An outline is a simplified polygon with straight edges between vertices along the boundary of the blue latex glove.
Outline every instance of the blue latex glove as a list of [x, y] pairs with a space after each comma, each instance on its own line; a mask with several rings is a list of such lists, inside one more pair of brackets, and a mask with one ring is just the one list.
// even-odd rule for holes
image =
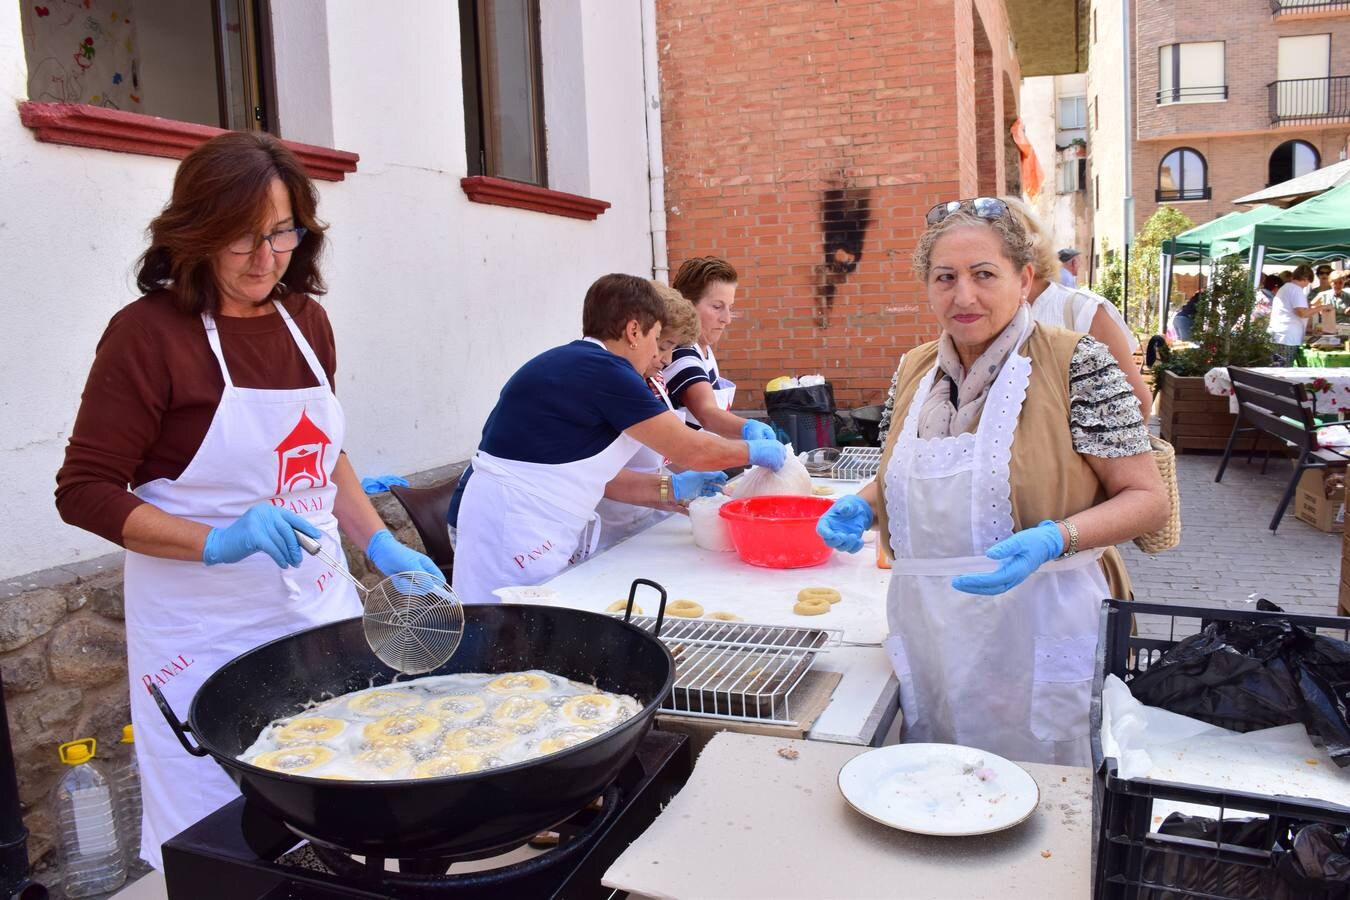
[[295, 528], [315, 539], [322, 537], [320, 531], [300, 515], [265, 502], [253, 507], [231, 525], [211, 529], [206, 538], [202, 561], [208, 566], [224, 563], [235, 563], [257, 552], [264, 552], [280, 567], [299, 567], [304, 555], [292, 528]]
[[389, 576], [404, 572], [425, 572], [444, 582], [444, 575], [439, 568], [428, 556], [403, 545], [386, 529], [381, 529], [372, 536], [366, 549], [366, 554], [371, 561], [384, 575]]
[[767, 424], [754, 420], [747, 420], [741, 431], [741, 435], [742, 439], [747, 441], [754, 440], [776, 440], [777, 436], [773, 428]]
[[713, 496], [722, 492], [722, 487], [728, 479], [724, 472], [708, 472], [688, 471], [671, 476], [671, 480], [675, 501], [686, 501], [701, 497]]
[[749, 464], [759, 466], [765, 466], [774, 471], [780, 470], [786, 459], [786, 447], [775, 439], [752, 439], [747, 441], [749, 452]]
[[993, 545], [985, 554], [989, 558], [1001, 562], [999, 568], [991, 572], [958, 576], [951, 581], [953, 589], [967, 593], [993, 596], [1004, 593], [1021, 583], [1042, 565], [1059, 557], [1064, 552], [1064, 541], [1058, 525], [1047, 519], [1032, 528], [1023, 530]]
[[864, 500], [856, 495], [846, 495], [835, 501], [818, 522], [816, 530], [825, 543], [832, 548], [850, 553], [857, 553], [864, 545], [862, 535], [873, 523], [874, 517], [870, 505]]
[[373, 495], [388, 491], [391, 486], [409, 486], [408, 480], [399, 476], [386, 474], [362, 478], [360, 483], [363, 490], [367, 495]]

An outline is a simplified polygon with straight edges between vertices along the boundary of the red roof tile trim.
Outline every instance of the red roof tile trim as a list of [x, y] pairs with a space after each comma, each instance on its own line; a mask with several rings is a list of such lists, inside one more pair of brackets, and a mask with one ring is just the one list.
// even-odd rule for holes
[[593, 220], [611, 206], [609, 202], [514, 181], [488, 176], [469, 176], [461, 179], [461, 185], [469, 200], [473, 202], [520, 208], [580, 219]]
[[[33, 130], [38, 141], [180, 159], [201, 143], [224, 131], [220, 128], [87, 105], [25, 101], [18, 104], [22, 124]], [[289, 141], [282, 142], [297, 154], [312, 178], [329, 181], [342, 181], [347, 173], [356, 172], [359, 156], [353, 153]]]

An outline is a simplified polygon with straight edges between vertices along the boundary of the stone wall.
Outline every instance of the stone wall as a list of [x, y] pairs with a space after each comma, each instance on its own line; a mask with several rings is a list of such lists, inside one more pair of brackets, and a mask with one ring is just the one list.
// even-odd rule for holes
[[[130, 722], [123, 611], [121, 563], [91, 574], [63, 578], [60, 572], [44, 571], [13, 581], [0, 597], [0, 663], [25, 823], [29, 831], [29, 857], [39, 867], [48, 864], [56, 836], [49, 798], [64, 769], [56, 754], [59, 743], [90, 736], [98, 740], [97, 756], [106, 773], [131, 747], [119, 743], [122, 727]], [[371, 497], [382, 519], [401, 541], [420, 550], [423, 546], [400, 504], [388, 492]], [[380, 578], [370, 572], [363, 551], [344, 541], [350, 568], [365, 583], [372, 584]], [[415, 485], [432, 484], [459, 475], [462, 464], [425, 472], [410, 479]]]

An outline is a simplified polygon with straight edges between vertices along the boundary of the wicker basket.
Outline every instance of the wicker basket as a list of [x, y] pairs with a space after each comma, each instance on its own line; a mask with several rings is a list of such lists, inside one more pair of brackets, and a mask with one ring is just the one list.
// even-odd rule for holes
[[1157, 554], [1178, 546], [1181, 538], [1181, 524], [1179, 488], [1176, 475], [1175, 452], [1170, 444], [1150, 434], [1152, 454], [1167, 491], [1169, 506], [1169, 515], [1167, 524], [1160, 530], [1140, 535], [1134, 539], [1135, 545], [1144, 552], [1150, 554]]

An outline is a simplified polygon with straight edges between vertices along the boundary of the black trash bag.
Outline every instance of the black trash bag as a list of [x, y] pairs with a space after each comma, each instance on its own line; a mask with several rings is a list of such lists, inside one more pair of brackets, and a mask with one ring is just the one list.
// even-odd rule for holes
[[[1315, 743], [1323, 747], [1339, 766], [1350, 765], [1350, 711], [1347, 707], [1347, 693], [1350, 689], [1350, 644], [1283, 621], [1263, 622], [1214, 621], [1193, 636], [1178, 642], [1129, 684], [1132, 694], [1143, 703], [1241, 732], [1297, 723], [1303, 724]], [[1263, 599], [1258, 601], [1258, 610], [1276, 612], [1283, 610]]]
[[1330, 888], [1350, 886], [1350, 831], [1343, 830], [1333, 833], [1325, 824], [1314, 824], [1303, 827], [1295, 833], [1291, 848], [1276, 847], [1271, 855], [1283, 889], [1276, 894], [1280, 898], [1308, 897]]
[[791, 388], [764, 393], [766, 410], [777, 431], [799, 452], [835, 445], [834, 416], [837, 410], [832, 386], [828, 382], [818, 386]]
[[[1143, 858], [1142, 880], [1156, 890], [1140, 895], [1159, 898], [1194, 896], [1210, 896], [1256, 900], [1273, 900], [1271, 886], [1273, 879], [1269, 870], [1261, 866], [1244, 866], [1198, 855], [1149, 848], [1146, 843]], [[1160, 834], [1214, 843], [1219, 842], [1259, 850], [1266, 849], [1267, 820], [1263, 818], [1226, 819], [1222, 823], [1212, 818], [1171, 813], [1156, 830]], [[1159, 887], [1176, 888], [1180, 892], [1160, 891]]]

